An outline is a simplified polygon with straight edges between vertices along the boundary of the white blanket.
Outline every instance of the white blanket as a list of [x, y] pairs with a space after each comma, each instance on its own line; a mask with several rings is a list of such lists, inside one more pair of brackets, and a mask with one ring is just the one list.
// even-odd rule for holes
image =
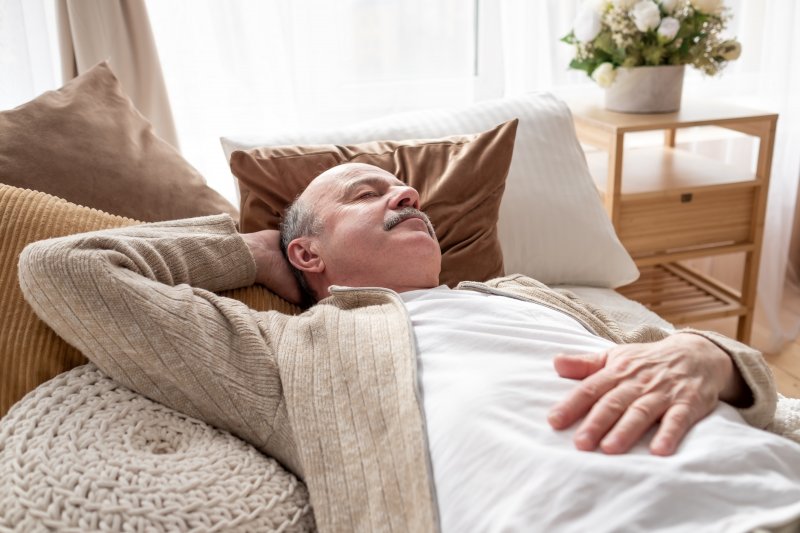
[[668, 458], [650, 455], [647, 446], [652, 430], [627, 454], [619, 456], [577, 451], [572, 442], [574, 430], [554, 431], [545, 420], [550, 407], [575, 387], [575, 381], [558, 377], [551, 360], [559, 352], [580, 353], [604, 351], [614, 344], [592, 334], [571, 317], [546, 307], [499, 296], [440, 288], [401, 294], [409, 310], [417, 343], [428, 435], [443, 531], [528, 531], [533, 523], [541, 530], [584, 531], [749, 531], [758, 526], [774, 526], [800, 516], [800, 445], [747, 425], [735, 409], [723, 403], [689, 432], [676, 454]]

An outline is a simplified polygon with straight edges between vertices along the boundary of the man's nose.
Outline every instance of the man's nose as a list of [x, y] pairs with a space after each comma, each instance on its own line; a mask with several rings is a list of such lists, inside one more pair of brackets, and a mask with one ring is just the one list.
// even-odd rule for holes
[[397, 209], [409, 207], [419, 210], [420, 208], [419, 194], [415, 189], [409, 186], [398, 186], [393, 193], [390, 202], [390, 209]]

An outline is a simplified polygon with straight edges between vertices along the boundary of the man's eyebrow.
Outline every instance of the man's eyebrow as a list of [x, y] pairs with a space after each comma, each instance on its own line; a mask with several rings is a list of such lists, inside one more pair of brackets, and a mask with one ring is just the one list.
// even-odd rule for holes
[[347, 198], [355, 192], [355, 190], [364, 185], [370, 185], [375, 186], [384, 185], [393, 186], [398, 185], [402, 186], [405, 185], [401, 180], [391, 181], [381, 177], [375, 176], [366, 176], [350, 182], [344, 187], [341, 197], [343, 198]]

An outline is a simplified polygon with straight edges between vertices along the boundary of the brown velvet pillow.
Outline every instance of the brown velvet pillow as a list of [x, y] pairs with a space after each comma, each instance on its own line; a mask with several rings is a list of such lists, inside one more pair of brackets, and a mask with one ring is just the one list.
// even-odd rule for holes
[[232, 172], [238, 178], [241, 200], [240, 226], [243, 232], [277, 228], [287, 206], [320, 173], [341, 163], [356, 162], [372, 164], [390, 172], [419, 191], [422, 208], [430, 217], [436, 229], [442, 252], [441, 282], [452, 286], [463, 280], [483, 281], [503, 274], [502, 254], [496, 228], [499, 209], [511, 160], [518, 120], [512, 120], [484, 133], [431, 140], [379, 141], [343, 146], [332, 145], [263, 147], [246, 151], [234, 151], [230, 160]]
[[0, 183], [46, 192], [73, 202], [115, 214], [144, 221], [159, 221], [227, 212], [238, 219], [236, 208], [206, 184], [204, 178], [170, 145], [155, 135], [149, 122], [137, 111], [106, 63], [101, 63], [56, 91], [48, 91], [35, 99], [12, 110], [0, 112]]
[[[47, 194], [0, 184], [0, 416], [4, 415], [13, 404], [38, 385], [67, 370], [87, 362], [82, 354], [59, 337], [35, 315], [31, 307], [25, 302], [18, 284], [17, 269], [19, 254], [28, 243], [43, 239], [89, 231], [136, 224], [135, 220], [76, 205]], [[276, 310], [289, 314], [298, 313], [299, 309], [281, 299], [260, 285], [226, 291], [222, 295], [234, 298], [257, 310]]]

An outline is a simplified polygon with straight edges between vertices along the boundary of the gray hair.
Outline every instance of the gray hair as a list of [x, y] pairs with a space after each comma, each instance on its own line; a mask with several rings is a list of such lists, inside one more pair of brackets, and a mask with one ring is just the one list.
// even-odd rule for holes
[[298, 282], [304, 302], [317, 300], [317, 295], [310, 287], [302, 270], [295, 267], [288, 259], [288, 246], [294, 239], [305, 236], [314, 236], [319, 234], [321, 230], [321, 222], [312, 208], [298, 196], [287, 208], [280, 226], [280, 248]]

